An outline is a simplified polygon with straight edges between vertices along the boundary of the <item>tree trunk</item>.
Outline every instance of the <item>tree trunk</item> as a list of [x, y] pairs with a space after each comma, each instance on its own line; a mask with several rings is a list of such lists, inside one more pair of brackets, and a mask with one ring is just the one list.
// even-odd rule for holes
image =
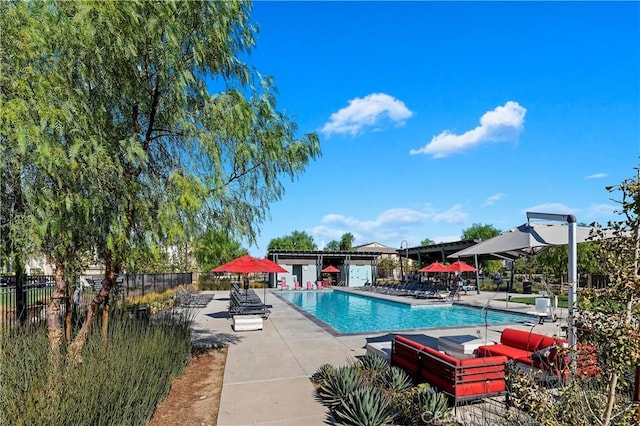
[[13, 247], [14, 253], [14, 262], [15, 282], [16, 288], [15, 292], [16, 296], [16, 303], [15, 307], [16, 311], [16, 318], [20, 326], [24, 326], [27, 318], [27, 303], [26, 273], [21, 253], [17, 247]]
[[66, 285], [65, 278], [65, 269], [63, 265], [59, 260], [55, 260], [55, 283], [50, 301], [48, 306], [47, 315], [47, 332], [49, 344], [51, 365], [54, 371], [58, 367], [60, 359], [60, 348], [62, 341], [63, 334], [62, 325], [60, 319], [60, 302], [65, 296]]
[[72, 294], [68, 281], [66, 287], [65, 309], [65, 332], [66, 342], [70, 344], [72, 337], [72, 316], [74, 312], [72, 310], [72, 301], [70, 295]]
[[111, 254], [109, 251], [105, 257], [105, 279], [101, 289], [91, 302], [87, 311], [82, 327], [71, 343], [69, 349], [69, 359], [72, 364], [76, 365], [82, 362], [82, 351], [90, 331], [93, 319], [97, 313], [99, 308], [109, 296], [111, 289], [115, 283], [118, 273], [112, 269], [112, 259]]
[[614, 371], [611, 378], [609, 382], [609, 387], [607, 397], [607, 403], [605, 412], [604, 417], [602, 421], [602, 426], [608, 426], [611, 421], [611, 416], [615, 402], [616, 392], [616, 388], [618, 380], [618, 374]]
[[108, 332], [109, 314], [110, 308], [108, 300], [107, 298], [106, 303], [105, 303], [103, 308], [102, 323], [102, 339], [103, 347], [105, 350], [107, 346], [108, 336]]

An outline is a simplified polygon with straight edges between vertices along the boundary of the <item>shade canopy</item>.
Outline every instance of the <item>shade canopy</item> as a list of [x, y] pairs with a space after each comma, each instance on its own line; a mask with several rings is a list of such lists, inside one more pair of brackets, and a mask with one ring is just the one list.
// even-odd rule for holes
[[437, 261], [433, 263], [418, 270], [418, 272], [444, 272], [446, 271], [446, 267], [445, 265]]
[[467, 263], [460, 261], [456, 261], [450, 265], [446, 266], [444, 272], [471, 272], [476, 271], [476, 268], [467, 264]]
[[245, 273], [285, 273], [289, 272], [276, 263], [268, 259], [261, 259], [255, 258], [249, 255], [245, 255], [212, 269], [211, 272], [222, 272]]
[[332, 265], [330, 265], [321, 270], [321, 272], [326, 273], [339, 273], [340, 271], [339, 269]]
[[[551, 246], [564, 245], [568, 244], [568, 225], [560, 224], [526, 223], [525, 224], [509, 230], [497, 236], [460, 251], [448, 256], [450, 258], [458, 258], [488, 255], [493, 255], [510, 259], [515, 259], [521, 256], [535, 254]], [[578, 243], [587, 241], [593, 228], [589, 227], [576, 227], [576, 240]]]

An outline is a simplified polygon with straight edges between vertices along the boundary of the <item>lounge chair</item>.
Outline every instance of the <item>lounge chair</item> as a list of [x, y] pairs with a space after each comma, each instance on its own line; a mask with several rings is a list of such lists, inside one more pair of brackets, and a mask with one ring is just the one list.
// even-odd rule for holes
[[262, 318], [267, 319], [271, 312], [268, 305], [263, 304], [261, 300], [257, 301], [253, 300], [244, 300], [235, 292], [231, 290], [230, 297], [230, 302], [228, 310], [231, 317], [238, 315], [260, 315]]
[[549, 317], [553, 319], [553, 315], [551, 313], [551, 306], [550, 299], [541, 297], [535, 299], [535, 311], [530, 311], [526, 314], [537, 316], [539, 324], [543, 324], [545, 319]]
[[458, 296], [459, 298], [459, 293], [460, 289], [457, 285], [451, 288], [450, 293], [444, 293], [434, 290], [416, 293], [415, 298], [423, 298], [434, 299], [438, 301], [452, 301]]

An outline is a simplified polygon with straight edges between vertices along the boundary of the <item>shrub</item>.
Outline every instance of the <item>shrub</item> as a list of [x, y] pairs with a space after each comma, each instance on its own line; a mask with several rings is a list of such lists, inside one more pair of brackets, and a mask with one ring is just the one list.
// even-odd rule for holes
[[156, 405], [168, 394], [172, 380], [183, 371], [190, 357], [191, 341], [188, 321], [182, 318], [156, 323], [143, 322], [130, 319], [126, 316], [113, 314], [110, 322], [108, 346], [104, 347], [99, 336], [100, 328], [96, 327], [83, 352], [83, 363], [74, 367], [63, 361], [58, 370], [49, 376], [48, 343], [44, 326], [29, 334], [22, 334], [12, 337], [11, 345], [4, 345], [0, 357], [0, 416], [6, 424], [18, 425], [51, 424], [102, 425], [125, 424], [146, 424], [152, 416]]
[[198, 283], [198, 287], [202, 290], [211, 290], [215, 291], [226, 290], [230, 290], [231, 282], [230, 278], [220, 278], [214, 277], [209, 274], [204, 274], [200, 276]]

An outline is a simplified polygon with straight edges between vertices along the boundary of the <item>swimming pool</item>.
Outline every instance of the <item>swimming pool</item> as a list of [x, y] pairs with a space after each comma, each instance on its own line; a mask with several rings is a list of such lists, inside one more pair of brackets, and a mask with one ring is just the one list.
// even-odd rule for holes
[[296, 306], [341, 333], [357, 333], [432, 328], [470, 326], [503, 323], [517, 323], [532, 319], [527, 316], [488, 309], [483, 309], [458, 305], [427, 305], [415, 306], [351, 293], [336, 291], [280, 291], [273, 293]]

